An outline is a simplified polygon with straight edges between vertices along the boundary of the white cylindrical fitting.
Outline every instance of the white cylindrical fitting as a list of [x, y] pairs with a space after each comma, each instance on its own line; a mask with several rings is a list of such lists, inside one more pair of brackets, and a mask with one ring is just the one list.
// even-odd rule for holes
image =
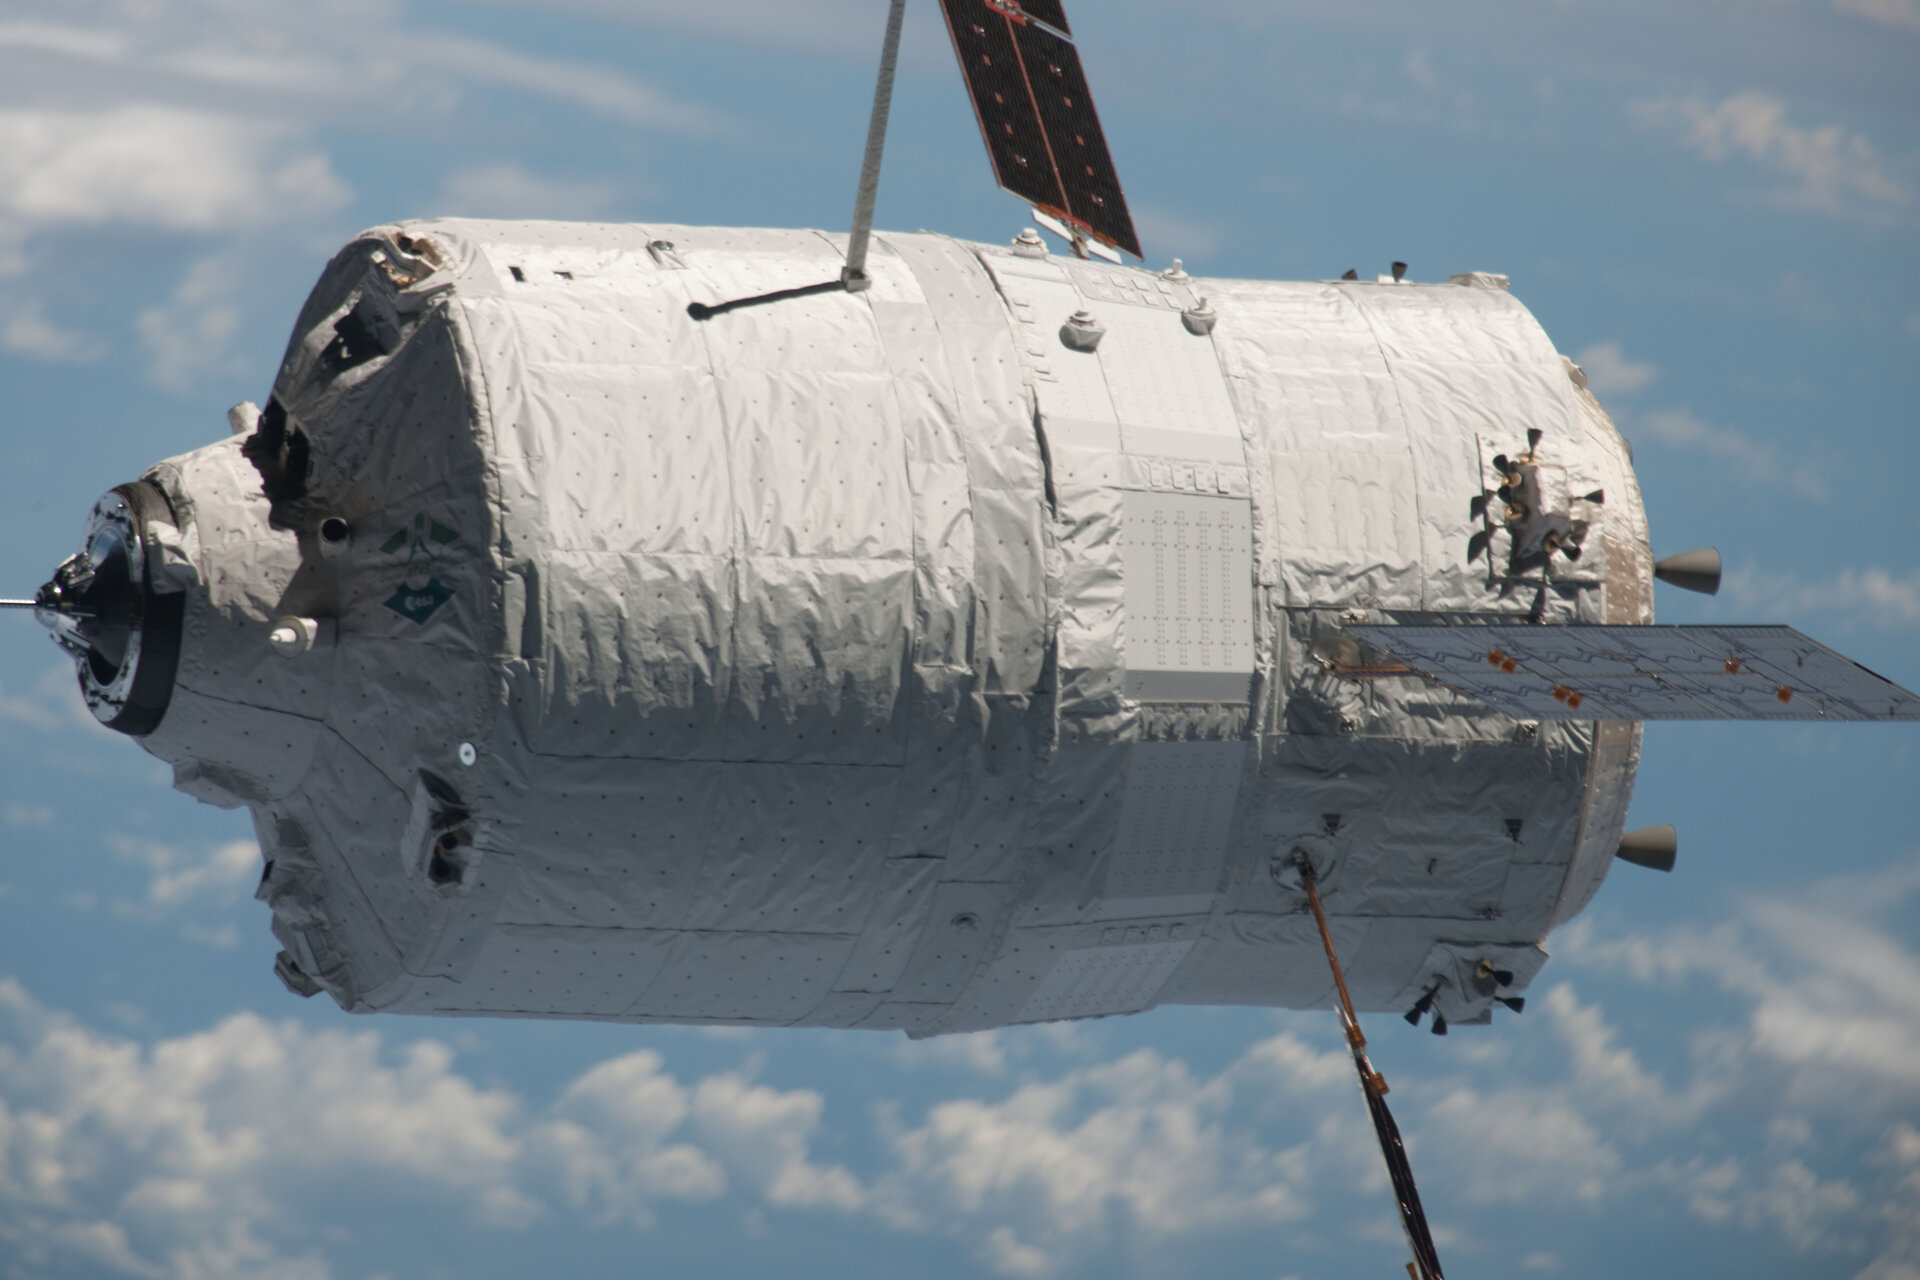
[[268, 638], [276, 653], [289, 658], [303, 654], [314, 648], [319, 641], [321, 629], [318, 621], [311, 618], [287, 615], [275, 619], [271, 625]]

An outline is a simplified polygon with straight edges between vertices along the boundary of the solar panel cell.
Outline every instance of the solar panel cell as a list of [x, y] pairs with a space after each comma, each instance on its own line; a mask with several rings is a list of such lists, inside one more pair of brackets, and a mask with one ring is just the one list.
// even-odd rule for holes
[[942, 5], [998, 184], [1031, 203], [1057, 210], [1066, 199], [1049, 155], [1047, 141], [1020, 60], [1013, 33], [1017, 25], [983, 0], [943, 0]]
[[1459, 627], [1375, 624], [1349, 627], [1352, 633], [1462, 693], [1516, 718], [1548, 720], [1635, 719], [1843, 720], [1864, 721], [1920, 720], [1920, 698], [1792, 629], [1784, 626], [1642, 626], [1497, 624]]
[[1138, 257], [1141, 250], [1075, 47], [1044, 27], [1026, 23], [1015, 27], [1015, 37], [1066, 199], [1066, 212], [1101, 240]]
[[942, 6], [999, 185], [1039, 208], [1073, 224], [1097, 240], [1140, 256], [1140, 247], [1077, 54], [1072, 44], [1039, 22], [1065, 29], [1065, 15], [1057, 1], [1024, 8], [1037, 22], [1020, 21], [989, 0], [942, 0]]

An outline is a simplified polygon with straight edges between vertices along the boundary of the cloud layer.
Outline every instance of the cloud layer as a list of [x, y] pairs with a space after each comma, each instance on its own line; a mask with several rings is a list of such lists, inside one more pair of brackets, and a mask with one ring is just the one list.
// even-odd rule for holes
[[734, 1073], [711, 1076], [689, 1088], [664, 1072], [659, 1055], [642, 1051], [599, 1064], [537, 1113], [508, 1089], [480, 1085], [454, 1069], [453, 1051], [431, 1039], [390, 1048], [378, 1032], [318, 1031], [239, 1013], [202, 1032], [141, 1046], [94, 1031], [38, 1005], [8, 981], [0, 994], [0, 1239], [29, 1275], [65, 1275], [85, 1267], [152, 1277], [326, 1276], [333, 1273], [309, 1206], [328, 1196], [391, 1199], [494, 1229], [526, 1228], [563, 1205], [594, 1221], [651, 1225], [655, 1204], [733, 1196], [783, 1207], [847, 1210], [859, 1206], [859, 1187], [843, 1169], [809, 1164], [806, 1143], [821, 1119], [819, 1094], [769, 1089]]
[[[944, 1238], [998, 1275], [1039, 1278], [1127, 1264], [1128, 1274], [1164, 1269], [1197, 1244], [1248, 1234], [1311, 1251], [1332, 1232], [1392, 1251], [1372, 1142], [1344, 1052], [1324, 1027], [1269, 1035], [1210, 1073], [1156, 1048], [1071, 1064], [1087, 1048], [1049, 1031], [1010, 1054], [973, 1048], [945, 1062], [992, 1086], [914, 1108], [882, 1101], [871, 1113], [873, 1155], [864, 1170], [819, 1157], [823, 1141], [867, 1123], [859, 1100], [765, 1082], [752, 1052], [743, 1066], [684, 1079], [658, 1050], [643, 1049], [590, 1065], [545, 1102], [461, 1071], [447, 1044], [371, 1030], [349, 1033], [237, 1014], [206, 1030], [141, 1045], [45, 1009], [10, 981], [0, 985], [0, 1237], [34, 1277], [86, 1267], [149, 1277], [330, 1276], [337, 1269], [314, 1207], [399, 1204], [500, 1232], [579, 1225], [617, 1231], [652, 1231], [669, 1205], [725, 1205], [747, 1214], [828, 1215], [851, 1230]], [[1920, 956], [1889, 924], [1920, 892], [1920, 860], [1909, 859], [1875, 878], [1823, 882], [1797, 898], [1756, 900], [1714, 930], [1606, 937], [1578, 924], [1559, 941], [1572, 977], [1535, 994], [1549, 1036], [1473, 1041], [1431, 1075], [1396, 1073], [1394, 1100], [1448, 1243], [1468, 1267], [1541, 1266], [1455, 1225], [1473, 1212], [1619, 1217], [1660, 1203], [1679, 1207], [1703, 1229], [1758, 1231], [1825, 1270], [1837, 1261], [1879, 1280], [1920, 1264]], [[1724, 1006], [1661, 1068], [1579, 986], [1611, 983], [1637, 1000], [1674, 1000], [1701, 986]], [[1773, 1117], [1758, 1143], [1690, 1155], [1732, 1115], [1757, 1109]], [[1861, 1153], [1852, 1173], [1831, 1172], [1844, 1151]]]
[[[112, 338], [83, 330], [63, 314], [78, 246], [105, 228], [147, 240], [182, 261], [170, 296], [134, 308], [131, 338], [153, 383], [181, 394], [211, 376], [243, 374], [234, 354], [249, 314], [281, 286], [271, 264], [350, 234], [355, 192], [338, 157], [371, 140], [389, 140], [399, 119], [420, 148], [458, 136], [476, 97], [493, 94], [561, 107], [627, 128], [706, 137], [727, 126], [714, 110], [681, 100], [640, 78], [591, 61], [539, 56], [504, 43], [412, 25], [403, 6], [367, 0], [326, 0], [297, 8], [241, 6], [218, 0], [150, 7], [82, 0], [49, 20], [0, 22], [0, 278], [14, 278], [0, 304], [0, 350], [51, 363], [92, 363], [110, 352]], [[592, 214], [611, 199], [611, 187], [553, 180], [504, 159], [462, 164], [457, 151], [434, 163], [449, 165], [443, 193], [460, 212], [501, 215]], [[43, 269], [49, 260], [63, 264], [57, 280]]]
[[1765, 92], [1749, 91], [1732, 94], [1717, 102], [1690, 99], [1640, 102], [1632, 110], [1644, 124], [1672, 133], [1681, 145], [1713, 163], [1739, 159], [1785, 182], [1764, 192], [1767, 199], [1781, 205], [1848, 217], [1876, 219], [1912, 205], [1912, 193], [1891, 171], [1870, 140], [1837, 124], [1809, 125], [1795, 122], [1784, 99]]

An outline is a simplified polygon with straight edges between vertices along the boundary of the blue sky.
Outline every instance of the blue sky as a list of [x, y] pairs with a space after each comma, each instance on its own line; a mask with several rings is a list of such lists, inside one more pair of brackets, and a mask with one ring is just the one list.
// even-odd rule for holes
[[[45, 634], [17, 615], [0, 633], [0, 1275], [202, 1278], [582, 1275], [1383, 1277], [1405, 1256], [1331, 1014], [1197, 1009], [913, 1044], [890, 1036], [354, 1018], [279, 988], [247, 821], [174, 794], [156, 761], [89, 722]], [[1082, 0], [1071, 16], [1151, 263], [1222, 275], [1312, 279], [1407, 260], [1416, 279], [1501, 270], [1634, 440], [1658, 550], [1718, 544], [1730, 577], [1713, 601], [1661, 591], [1662, 620], [1790, 621], [1909, 687], [1920, 687], [1914, 483], [1920, 472], [1920, 4], [1913, 0], [1463, 0], [1453, 3]], [[91, 500], [155, 460], [220, 437], [228, 404], [264, 397], [297, 306], [329, 253], [363, 225], [440, 212], [840, 228], [850, 214], [883, 0], [574, 0], [414, 3], [397, 0], [71, 0], [0, 10], [0, 594], [28, 594], [70, 550]], [[1683, 854], [1672, 877], [1621, 866], [1583, 917], [1557, 934], [1525, 1015], [1438, 1039], [1384, 1016], [1367, 1023], [1454, 1275], [1920, 1278], [1920, 744], [1912, 727], [1654, 725], [1632, 821], [1678, 825]], [[878, 222], [997, 241], [1020, 230], [1022, 208], [995, 190], [932, 2], [913, 0]]]

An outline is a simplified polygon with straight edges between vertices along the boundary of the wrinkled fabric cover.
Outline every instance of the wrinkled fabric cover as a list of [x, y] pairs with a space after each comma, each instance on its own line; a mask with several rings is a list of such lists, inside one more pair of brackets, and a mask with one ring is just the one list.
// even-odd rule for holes
[[[1432, 988], [1450, 1022], [1485, 1013], [1479, 961], [1531, 980], [1548, 930], [1591, 898], [1618, 844], [1639, 744], [1633, 723], [1520, 725], [1418, 679], [1355, 675], [1344, 624], [1524, 616], [1536, 599], [1499, 578], [1504, 545], [1468, 556], [1493, 458], [1540, 429], [1542, 470], [1591, 525], [1587, 555], [1542, 595], [1548, 621], [1650, 621], [1645, 519], [1622, 441], [1528, 313], [1488, 276], [1436, 287], [1177, 279], [918, 235], [876, 236], [866, 293], [829, 292], [693, 321], [687, 308], [835, 279], [841, 243], [815, 232], [441, 220], [374, 229], [341, 250], [301, 314], [269, 407], [299, 439], [305, 484], [267, 497], [236, 440], [155, 467], [182, 518], [168, 550], [193, 576], [179, 693], [149, 747], [199, 799], [252, 807], [268, 867], [260, 889], [292, 964], [351, 1010], [901, 1028], [917, 1034], [1135, 1011], [1166, 1002], [1321, 1006], [1332, 989], [1291, 861], [1314, 860], [1354, 997], [1365, 1008], [1402, 1008]], [[325, 619], [323, 643], [290, 660], [265, 645], [268, 622], [288, 612]], [[1066, 345], [1060, 327], [1079, 309], [1101, 321], [1093, 351]], [[1219, 317], [1210, 335], [1182, 322], [1203, 296]], [[323, 547], [315, 530], [330, 517], [351, 527], [345, 546]]]

